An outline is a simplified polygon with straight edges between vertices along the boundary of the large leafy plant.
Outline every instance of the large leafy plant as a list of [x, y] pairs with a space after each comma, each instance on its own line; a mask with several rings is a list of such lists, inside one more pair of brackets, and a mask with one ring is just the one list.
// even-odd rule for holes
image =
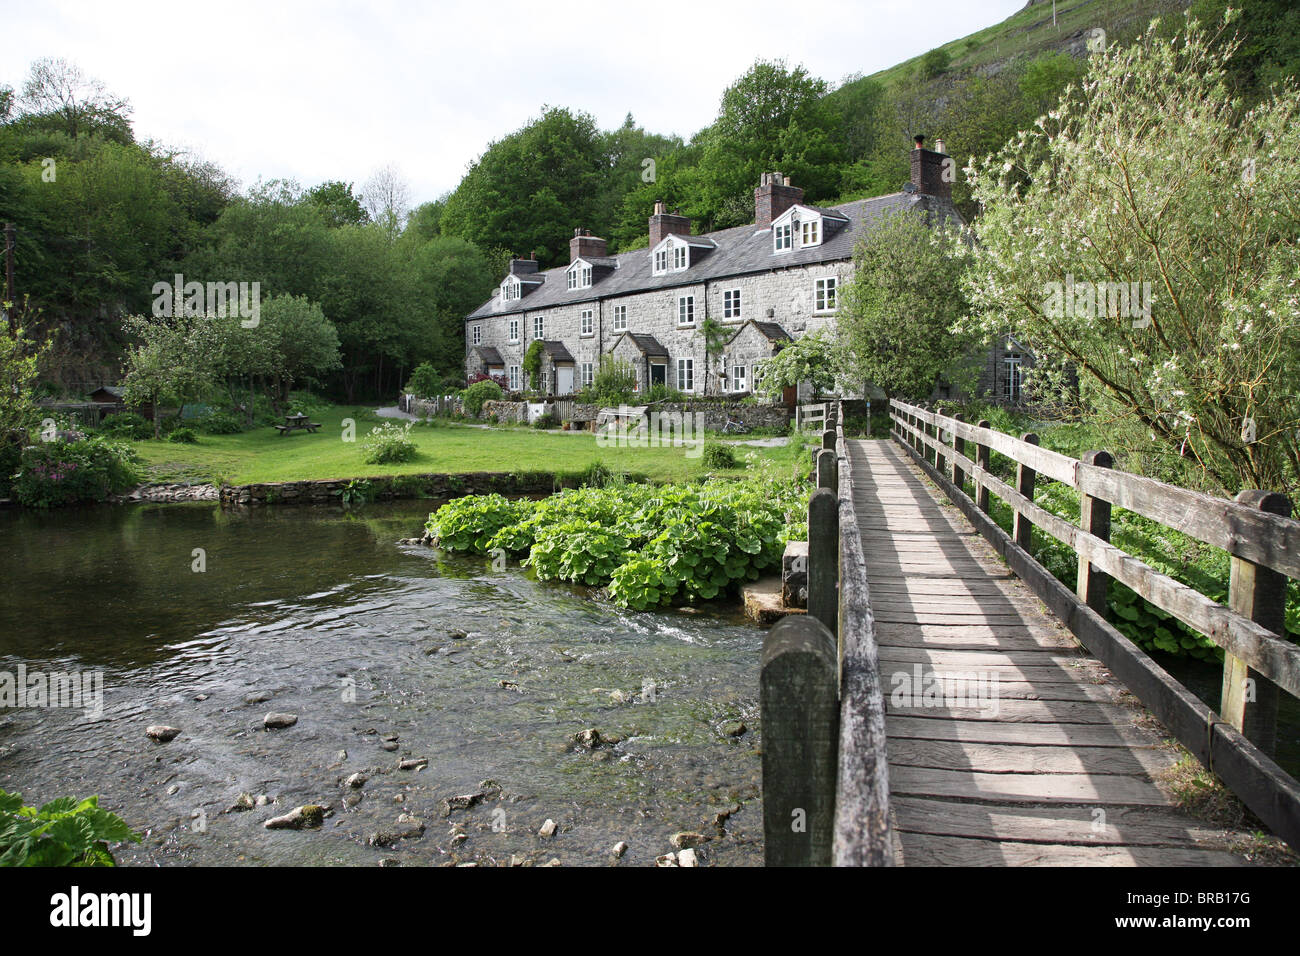
[[23, 805], [21, 796], [0, 790], [0, 866], [115, 866], [115, 861], [107, 846], [112, 843], [139, 842], [141, 838], [119, 817], [98, 807], [98, 797], [56, 799], [38, 808]]

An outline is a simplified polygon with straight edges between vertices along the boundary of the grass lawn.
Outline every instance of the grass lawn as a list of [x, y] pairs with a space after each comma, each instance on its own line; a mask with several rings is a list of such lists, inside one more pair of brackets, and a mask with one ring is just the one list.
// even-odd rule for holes
[[[420, 453], [413, 462], [391, 465], [369, 465], [363, 461], [360, 440], [379, 420], [370, 409], [336, 407], [311, 415], [323, 427], [315, 433], [297, 432], [282, 436], [269, 426], [234, 435], [200, 435], [197, 445], [148, 440], [132, 443], [147, 465], [149, 481], [206, 481], [239, 484], [316, 479], [340, 479], [421, 473], [530, 472], [580, 473], [596, 462], [613, 471], [662, 480], [687, 478], [706, 473], [698, 448], [662, 447], [598, 447], [595, 435], [513, 429], [490, 429], [451, 424], [434, 427], [418, 425], [411, 431]], [[754, 451], [760, 464], [793, 465], [794, 448], [753, 448], [737, 447], [738, 458]], [[342, 442], [343, 419], [351, 417], [356, 421], [356, 442]]]

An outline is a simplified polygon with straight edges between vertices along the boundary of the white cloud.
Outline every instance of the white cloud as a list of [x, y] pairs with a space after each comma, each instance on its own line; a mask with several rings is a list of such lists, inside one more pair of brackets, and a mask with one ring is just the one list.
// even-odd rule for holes
[[999, 21], [1023, 5], [1021, 0], [930, 0], [923, 12], [916, 3], [821, 1], [802, 2], [586, 3], [275, 3], [235, 0], [217, 5], [136, 0], [123, 4], [56, 2], [11, 5], [5, 12], [6, 62], [0, 81], [19, 86], [32, 59], [63, 56], [133, 103], [136, 135], [191, 149], [228, 169], [246, 185], [257, 178], [289, 177], [309, 185], [333, 178], [361, 184], [376, 168], [392, 162], [408, 177], [417, 203], [455, 187], [466, 167], [492, 141], [520, 127], [548, 104], [590, 112], [604, 129], [619, 125], [628, 111], [648, 130], [689, 136], [713, 120], [721, 91], [757, 58], [785, 58], [834, 84], [848, 74], [873, 72]]

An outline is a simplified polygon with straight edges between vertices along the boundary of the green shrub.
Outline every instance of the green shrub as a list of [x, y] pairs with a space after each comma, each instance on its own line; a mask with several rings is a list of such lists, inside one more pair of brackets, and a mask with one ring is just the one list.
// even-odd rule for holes
[[414, 461], [419, 451], [410, 436], [411, 424], [400, 426], [392, 422], [387, 422], [372, 429], [361, 441], [363, 460], [370, 464], [388, 464]]
[[538, 417], [532, 424], [532, 427], [536, 429], [549, 429], [558, 427], [559, 422], [554, 414], [548, 413]]
[[481, 412], [484, 402], [491, 400], [499, 400], [503, 394], [501, 387], [495, 382], [489, 379], [475, 383], [462, 391], [461, 396], [465, 412], [472, 417], [477, 417]]
[[198, 440], [196, 435], [193, 429], [188, 427], [183, 427], [175, 429], [168, 434], [167, 441], [174, 443], [187, 444], [195, 444]]
[[432, 364], [426, 362], [416, 367], [411, 376], [406, 386], [406, 392], [423, 399], [432, 398], [442, 393], [442, 377]]
[[20, 460], [20, 469], [13, 483], [13, 493], [20, 503], [29, 507], [51, 507], [86, 501], [103, 501], [110, 495], [127, 491], [140, 482], [139, 458], [129, 445], [98, 436], [72, 442], [47, 442], [24, 448]]
[[498, 494], [469, 496], [453, 500], [431, 514], [426, 524], [426, 530], [433, 536], [435, 543], [450, 550], [487, 554], [491, 549], [488, 543], [501, 529], [520, 520], [522, 503], [513, 502]]
[[672, 402], [681, 402], [689, 399], [684, 393], [663, 383], [656, 383], [649, 388], [645, 395], [644, 401], [649, 402], [667, 401]]
[[707, 442], [704, 446], [702, 460], [705, 467], [711, 469], [728, 469], [737, 467], [738, 463], [731, 447], [715, 442]]
[[366, 479], [352, 479], [342, 492], [341, 499], [344, 504], [365, 504], [374, 500], [376, 493], [372, 483]]
[[99, 426], [99, 432], [108, 437], [130, 440], [140, 440], [151, 438], [153, 434], [153, 425], [141, 415], [134, 412], [121, 412], [105, 416]]
[[581, 390], [576, 397], [580, 402], [605, 406], [614, 406], [631, 403], [636, 394], [635, 389], [637, 382], [636, 372], [630, 363], [625, 360], [606, 355], [601, 357], [591, 385]]
[[210, 435], [240, 434], [244, 429], [244, 419], [232, 411], [215, 411], [197, 420], [193, 424], [197, 430]]
[[141, 835], [132, 831], [121, 818], [98, 807], [98, 796], [93, 796], [79, 801], [74, 798], [60, 798], [36, 808], [23, 805], [21, 795], [0, 790], [0, 866], [81, 867], [115, 866], [115, 861], [107, 845], [111, 843], [140, 842]]

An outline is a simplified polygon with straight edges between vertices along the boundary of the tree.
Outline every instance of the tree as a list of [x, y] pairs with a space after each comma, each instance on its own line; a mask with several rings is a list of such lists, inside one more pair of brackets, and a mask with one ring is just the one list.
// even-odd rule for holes
[[301, 296], [279, 295], [262, 302], [259, 325], [253, 331], [266, 338], [271, 359], [271, 375], [277, 386], [277, 400], [287, 402], [290, 390], [297, 381], [316, 378], [341, 367], [339, 338], [335, 326], [326, 317], [318, 305]]
[[838, 331], [843, 367], [853, 380], [867, 382], [884, 391], [889, 398], [900, 397], [912, 401], [925, 400], [968, 343], [951, 328], [968, 310], [960, 283], [966, 259], [953, 253], [953, 238], [946, 229], [915, 213], [896, 212], [883, 218], [855, 249], [855, 271], [839, 311]]
[[698, 332], [703, 339], [705, 351], [703, 392], [708, 395], [710, 370], [712, 364], [711, 360], [713, 356], [720, 354], [722, 349], [734, 333], [734, 329], [730, 328], [711, 316], [703, 319], [698, 328]]
[[922, 57], [920, 65], [920, 75], [923, 80], [932, 80], [948, 71], [951, 60], [949, 54], [942, 48], [935, 48], [928, 52]]
[[409, 212], [409, 187], [396, 167], [390, 164], [376, 171], [362, 187], [361, 202], [370, 221], [382, 228], [390, 239], [395, 239], [405, 225]]
[[1224, 72], [1234, 45], [1219, 46], [1193, 21], [1182, 36], [1165, 40], [1152, 28], [1135, 43], [1094, 57], [1077, 101], [1069, 100], [975, 171], [974, 195], [987, 211], [977, 223], [978, 253], [966, 286], [978, 314], [974, 327], [988, 334], [1010, 331], [1037, 356], [1031, 386], [1042, 394], [1069, 395], [1067, 373], [1076, 371], [1088, 414], [1140, 425], [1141, 433], [1169, 456], [1189, 456], [1216, 485], [1231, 492], [1243, 486], [1285, 491], [1297, 484], [1300, 425], [1300, 294], [1295, 283], [1300, 271], [1300, 165], [1300, 95], [1292, 85], [1245, 112], [1228, 93]]
[[129, 317], [124, 322], [125, 330], [138, 340], [128, 349], [123, 384], [125, 402], [129, 405], [152, 405], [155, 439], [160, 436], [161, 402], [168, 398], [182, 404], [211, 382], [219, 368], [220, 346], [218, 325], [207, 315], [186, 315], [183, 301], [178, 297], [172, 318], [155, 318], [138, 315]]
[[107, 132], [124, 141], [130, 141], [130, 105], [126, 100], [110, 94], [102, 82], [87, 76], [76, 66], [61, 58], [41, 58], [31, 65], [29, 76], [23, 87], [20, 102], [24, 116], [54, 119], [66, 133], [74, 139], [83, 134], [94, 131]]
[[761, 390], [770, 397], [776, 398], [787, 388], [809, 383], [816, 394], [832, 391], [835, 387], [837, 364], [834, 343], [829, 339], [824, 330], [818, 330], [786, 344], [777, 354], [764, 365]]
[[357, 225], [369, 222], [369, 217], [360, 199], [352, 190], [352, 184], [341, 181], [327, 181], [312, 188], [303, 195], [303, 201], [311, 204], [320, 210], [327, 224], [335, 228], [347, 224]]

